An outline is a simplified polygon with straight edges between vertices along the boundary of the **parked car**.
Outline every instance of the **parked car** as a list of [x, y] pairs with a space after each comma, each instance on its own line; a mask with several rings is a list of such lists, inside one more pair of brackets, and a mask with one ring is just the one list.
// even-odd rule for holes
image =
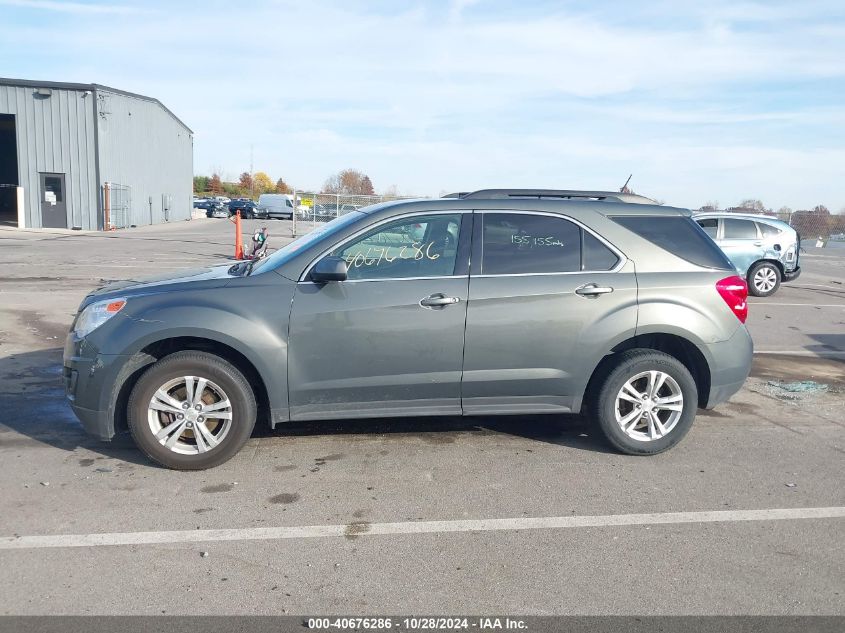
[[[752, 341], [745, 327], [747, 286], [728, 259], [684, 209], [646, 204], [647, 200], [600, 192], [488, 190], [434, 200], [400, 201], [345, 214], [260, 260], [215, 266], [143, 280], [129, 280], [99, 288], [83, 299], [64, 346], [64, 379], [71, 406], [88, 431], [106, 441], [127, 427], [139, 447], [154, 461], [175, 469], [203, 469], [226, 462], [246, 443], [258, 418], [272, 428], [290, 421], [431, 415], [479, 415], [584, 412], [591, 417], [612, 446], [627, 454], [651, 455], [674, 447], [690, 429], [698, 408], [712, 408], [739, 390], [751, 369]], [[421, 243], [409, 237], [417, 225], [424, 226]]]
[[695, 220], [725, 253], [732, 262], [739, 274], [747, 280], [750, 294], [760, 297], [772, 296], [782, 283], [794, 280], [802, 273], [799, 263], [800, 249], [800, 235], [785, 222], [767, 216], [709, 212], [695, 215]]
[[238, 200], [233, 200], [228, 204], [229, 213], [233, 215], [238, 211], [240, 211], [241, 217], [246, 219], [261, 218], [267, 218], [268, 216], [267, 210], [260, 208], [256, 202], [250, 199], [236, 199]]
[[229, 211], [228, 206], [214, 199], [210, 199], [204, 207], [206, 210], [206, 216], [209, 218], [228, 218], [230, 214]]
[[287, 219], [292, 219], [294, 210], [293, 197], [287, 194], [261, 194], [258, 201], [258, 206], [267, 212], [268, 217], [272, 218]]

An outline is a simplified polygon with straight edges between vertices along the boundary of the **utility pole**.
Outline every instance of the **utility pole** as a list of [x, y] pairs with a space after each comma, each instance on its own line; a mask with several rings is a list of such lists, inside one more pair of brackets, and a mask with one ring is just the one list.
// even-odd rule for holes
[[250, 197], [254, 199], [254, 191], [255, 187], [254, 182], [254, 172], [253, 155], [253, 151], [254, 147], [251, 143], [250, 150], [250, 185], [251, 183]]

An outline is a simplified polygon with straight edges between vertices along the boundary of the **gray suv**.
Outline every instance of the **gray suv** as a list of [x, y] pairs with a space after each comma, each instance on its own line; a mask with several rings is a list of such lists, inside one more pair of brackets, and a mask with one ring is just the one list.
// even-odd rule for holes
[[258, 262], [230, 263], [158, 278], [119, 282], [97, 290], [83, 300], [65, 344], [64, 375], [72, 407], [87, 430], [106, 441], [127, 427], [140, 448], [154, 461], [175, 469], [206, 469], [228, 460], [245, 444], [257, 420], [275, 427], [289, 421], [429, 415], [486, 415], [584, 412], [594, 420], [612, 446], [631, 455], [655, 454], [674, 446], [688, 432], [698, 408], [714, 407], [740, 389], [750, 370], [753, 343], [745, 327], [747, 285], [687, 210], [653, 205], [647, 199], [613, 193], [546, 190], [485, 190], [438, 199], [390, 202], [346, 213]]

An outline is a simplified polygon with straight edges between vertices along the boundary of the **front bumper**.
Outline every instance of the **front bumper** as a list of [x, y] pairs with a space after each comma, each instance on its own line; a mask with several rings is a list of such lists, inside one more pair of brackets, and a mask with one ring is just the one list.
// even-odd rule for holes
[[130, 356], [101, 354], [83, 339], [77, 339], [71, 332], [66, 340], [63, 363], [63, 373], [66, 395], [72, 409], [88, 433], [104, 440], [110, 440], [115, 434], [115, 409], [119, 390], [125, 379], [125, 373], [129, 365]]
[[792, 281], [798, 278], [801, 274], [802, 270], [801, 270], [800, 266], [791, 271], [785, 271], [782, 277], [782, 281], [787, 282]]
[[741, 389], [750, 372], [753, 358], [753, 342], [749, 333], [745, 326], [741, 326], [730, 339], [717, 343], [706, 345], [706, 355], [710, 364], [711, 384], [707, 402], [704, 408], [709, 409], [727, 400]]

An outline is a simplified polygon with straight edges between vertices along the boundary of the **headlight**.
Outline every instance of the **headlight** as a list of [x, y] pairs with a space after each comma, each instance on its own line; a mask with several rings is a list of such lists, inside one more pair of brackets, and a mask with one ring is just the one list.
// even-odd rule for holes
[[75, 334], [81, 338], [87, 335], [118, 313], [126, 304], [126, 299], [122, 298], [115, 298], [96, 302], [89, 305], [81, 312], [76, 321], [74, 329]]

